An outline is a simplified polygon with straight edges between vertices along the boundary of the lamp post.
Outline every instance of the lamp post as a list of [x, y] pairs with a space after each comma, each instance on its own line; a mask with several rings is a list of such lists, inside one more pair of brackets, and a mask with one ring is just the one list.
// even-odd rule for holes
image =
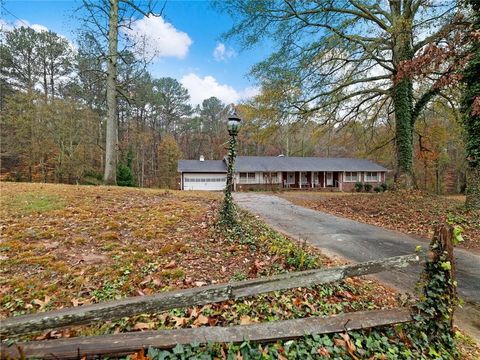
[[228, 117], [227, 126], [228, 132], [230, 136], [228, 149], [227, 180], [226, 184], [224, 202], [222, 212], [222, 218], [223, 222], [232, 225], [235, 221], [235, 208], [233, 202], [232, 193], [234, 185], [233, 179], [234, 175], [234, 164], [236, 156], [236, 138], [238, 133], [239, 127], [241, 120], [236, 113], [235, 108], [233, 108], [232, 114]]

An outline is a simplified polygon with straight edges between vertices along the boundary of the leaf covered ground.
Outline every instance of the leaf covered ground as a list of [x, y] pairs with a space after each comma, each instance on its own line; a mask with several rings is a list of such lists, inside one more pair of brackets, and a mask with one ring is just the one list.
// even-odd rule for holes
[[[220, 194], [109, 187], [15, 183], [1, 183], [0, 227], [2, 235], [0, 245], [0, 279], [1, 317], [13, 316], [93, 303], [126, 297], [269, 275], [276, 273], [337, 265], [315, 249], [281, 236], [254, 217], [242, 213], [242, 230], [238, 232], [220, 232], [214, 226], [221, 198]], [[271, 293], [235, 302], [231, 301], [186, 309], [177, 309], [156, 314], [144, 314], [115, 321], [35, 334], [21, 339], [42, 339], [170, 328], [208, 326], [226, 326], [295, 318], [315, 315], [324, 316], [343, 312], [392, 307], [400, 304], [398, 294], [370, 279], [355, 278], [329, 285]], [[391, 329], [385, 332], [373, 332], [356, 340], [355, 356], [370, 353], [381, 359], [389, 344], [398, 342], [398, 332]], [[353, 347], [341, 335], [315, 342], [315, 352], [325, 358], [338, 353], [349, 357]], [[302, 341], [279, 345], [282, 357], [294, 352], [307, 351]], [[218, 347], [219, 354], [232, 351], [241, 360], [241, 349]], [[171, 358], [184, 358], [187, 353], [177, 354], [170, 352]], [[407, 341], [403, 346], [405, 351], [410, 351]]]
[[[1, 208], [0, 212], [2, 237], [0, 245], [1, 277], [1, 317], [12, 316], [145, 294], [243, 279], [285, 271], [333, 264], [314, 249], [294, 243], [269, 229], [253, 218], [248, 219], [258, 230], [253, 237], [238, 233], [242, 240], [234, 242], [213, 229], [221, 195], [207, 192], [179, 192], [159, 190], [86, 186], [16, 183], [1, 183]], [[350, 280], [356, 286], [346, 283], [336, 290], [328, 290], [332, 310], [345, 299], [351, 308], [360, 307], [355, 301], [359, 293], [364, 306], [377, 307], [392, 303], [393, 293], [385, 288], [387, 296], [377, 301], [370, 290], [377, 285], [367, 280]], [[296, 308], [308, 307], [308, 298], [316, 296], [316, 289], [297, 293], [293, 292], [279, 306], [289, 307], [295, 302], [293, 310], [281, 310], [286, 313], [295, 313]], [[268, 316], [271, 308], [258, 312], [239, 311], [238, 319], [220, 319], [214, 323], [239, 322], [242, 315], [249, 315], [254, 321]], [[161, 325], [183, 325], [194, 321], [197, 310], [191, 309], [182, 313], [188, 320], [179, 322], [171, 317], [159, 319]], [[310, 312], [319, 311], [311, 307]]]
[[394, 192], [388, 191], [380, 194], [372, 193], [368, 194], [304, 192], [283, 192], [278, 195], [298, 205], [344, 217], [377, 226], [423, 237], [432, 238], [434, 225], [441, 221], [447, 221], [460, 226], [464, 229], [463, 236], [464, 242], [459, 245], [468, 248], [480, 249], [480, 211], [468, 210], [463, 207], [464, 198], [459, 196], [439, 196], [419, 191], [400, 191]]

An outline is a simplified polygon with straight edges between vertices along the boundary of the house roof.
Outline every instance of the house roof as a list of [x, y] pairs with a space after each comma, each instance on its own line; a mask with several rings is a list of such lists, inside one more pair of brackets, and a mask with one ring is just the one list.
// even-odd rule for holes
[[[235, 172], [266, 172], [289, 171], [389, 171], [384, 167], [370, 160], [349, 158], [332, 158], [310, 157], [289, 157], [283, 156], [279, 157], [271, 156], [237, 156], [235, 164]], [[226, 162], [222, 160], [207, 160], [203, 161], [195, 160], [178, 160], [178, 172], [202, 172], [225, 173], [227, 170]]]
[[222, 160], [206, 160], [202, 161], [198, 160], [178, 160], [178, 171], [181, 172], [192, 173], [190, 172], [209, 173], [227, 173], [227, 168], [226, 163]]
[[261, 156], [238, 156], [235, 163], [235, 168], [237, 172], [249, 172], [260, 171], [264, 172], [283, 171], [388, 171], [386, 168], [369, 160], [349, 158], [332, 158], [310, 157], [289, 157], [283, 156], [279, 157]]

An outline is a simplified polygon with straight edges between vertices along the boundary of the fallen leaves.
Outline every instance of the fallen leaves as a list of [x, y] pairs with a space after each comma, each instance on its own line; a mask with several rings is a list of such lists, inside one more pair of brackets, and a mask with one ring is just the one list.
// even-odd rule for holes
[[377, 226], [402, 232], [408, 234], [414, 234], [429, 238], [433, 233], [433, 226], [439, 221], [449, 221], [463, 227], [465, 231], [463, 233], [465, 241], [460, 246], [480, 249], [480, 210], [468, 210], [462, 207], [463, 200], [456, 197], [440, 196], [416, 190], [410, 191], [399, 191], [376, 194], [340, 194], [286, 192], [279, 195], [298, 205], [303, 206]]
[[132, 330], [137, 331], [150, 330], [155, 328], [155, 322], [147, 322], [149, 323], [141, 322], [137, 322], [132, 328]]
[[210, 319], [202, 314], [201, 314], [194, 320], [193, 325], [193, 327], [196, 327], [208, 324]]
[[50, 303], [51, 298], [49, 296], [45, 296], [44, 300], [36, 299], [32, 300], [32, 303], [39, 306], [38, 311], [40, 311], [44, 310], [46, 306]]

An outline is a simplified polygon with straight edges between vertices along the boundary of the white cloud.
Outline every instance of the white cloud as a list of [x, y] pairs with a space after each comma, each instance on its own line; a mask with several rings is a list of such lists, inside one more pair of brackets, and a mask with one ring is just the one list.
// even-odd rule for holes
[[191, 97], [191, 103], [195, 105], [199, 104], [204, 100], [210, 97], [215, 96], [223, 102], [227, 104], [233, 103], [237, 103], [241, 100], [257, 95], [259, 92], [258, 88], [254, 87], [248, 87], [241, 91], [235, 90], [232, 86], [225, 84], [221, 84], [212, 76], [201, 77], [193, 73], [190, 73], [182, 77], [180, 81], [185, 88], [187, 88]]
[[133, 23], [132, 28], [126, 32], [132, 39], [138, 43], [138, 50], [144, 52], [147, 56], [160, 58], [161, 57], [176, 57], [182, 59], [187, 55], [189, 48], [192, 43], [191, 39], [187, 33], [177, 30], [173, 25], [167, 22], [161, 17], [146, 17]]
[[32, 24], [26, 20], [22, 19], [20, 19], [16, 20], [13, 24], [9, 23], [2, 19], [0, 19], [0, 30], [3, 32], [7, 32], [11, 31], [15, 28], [24, 27], [29, 27], [36, 31], [37, 32], [47, 31], [50, 30], [46, 27], [42, 25], [38, 24]]
[[13, 26], [6, 22], [5, 20], [1, 19], [0, 20], [0, 30], [3, 34], [3, 32], [7, 32], [13, 30]]
[[17, 20], [15, 23], [15, 27], [20, 27], [24, 26], [29, 27], [36, 31], [37, 32], [49, 31], [50, 30], [46, 27], [42, 25], [38, 24], [32, 24], [26, 20]]
[[239, 93], [241, 99], [248, 99], [256, 96], [260, 94], [260, 88], [256, 86], [252, 86], [246, 88]]
[[224, 43], [218, 43], [213, 52], [213, 55], [216, 61], [225, 61], [232, 57], [236, 56], [236, 52], [231, 48], [227, 48]]

